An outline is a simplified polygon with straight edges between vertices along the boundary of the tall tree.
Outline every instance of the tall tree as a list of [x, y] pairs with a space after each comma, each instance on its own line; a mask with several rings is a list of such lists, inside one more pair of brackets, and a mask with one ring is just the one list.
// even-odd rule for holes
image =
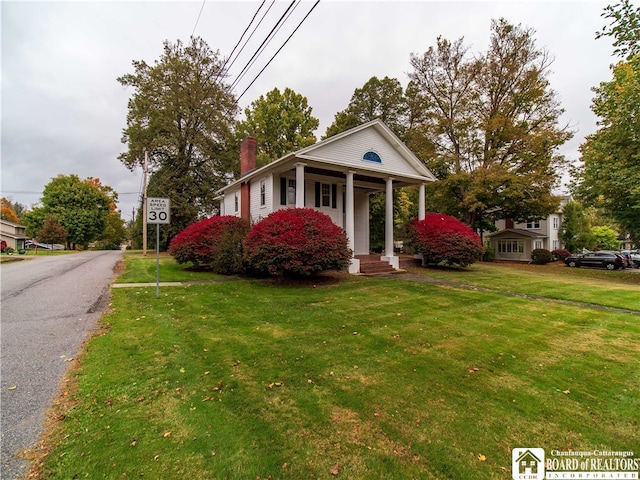
[[175, 186], [171, 192], [157, 192], [158, 196], [169, 196], [176, 210], [185, 204], [194, 207], [180, 216], [180, 223], [171, 226], [176, 233], [197, 220], [198, 216], [216, 211], [214, 192], [227, 183], [229, 177], [237, 172], [237, 147], [232, 136], [232, 128], [237, 108], [236, 100], [225, 83], [224, 65], [218, 52], [212, 51], [205, 41], [193, 36], [186, 46], [179, 39], [175, 44], [165, 41], [162, 56], [152, 66], [143, 61], [133, 61], [134, 72], [117, 78], [120, 83], [135, 90], [128, 104], [127, 126], [124, 130], [122, 140], [129, 149], [118, 158], [129, 168], [133, 169], [143, 164], [145, 151], [147, 151], [151, 171], [163, 171], [162, 176], [168, 179], [166, 184]]
[[[59, 175], [53, 179], [45, 186], [41, 200], [42, 206], [34, 208], [23, 216], [28, 235], [34, 235], [43, 228], [47, 217], [52, 217], [63, 226], [67, 233], [67, 240], [70, 244], [86, 246], [97, 239], [104, 231], [108, 214], [113, 210], [114, 201], [118, 198], [110, 187], [102, 185], [99, 180], [90, 177], [81, 181], [77, 175]], [[107, 192], [111, 192], [110, 196]]]
[[578, 253], [584, 248], [588, 247], [592, 242], [590, 222], [581, 203], [577, 201], [572, 200], [565, 203], [563, 207], [563, 217], [559, 232], [559, 236], [565, 248], [573, 253]]
[[[587, 204], [602, 208], [612, 216], [624, 231], [628, 232], [636, 243], [640, 242], [640, 53], [636, 53], [612, 67], [613, 79], [607, 82], [603, 82], [594, 89], [595, 95], [591, 108], [599, 118], [599, 129], [593, 134], [588, 136], [580, 148], [582, 164], [574, 172], [573, 190], [575, 195]], [[640, 36], [640, 10], [622, 9], [622, 13], [626, 12], [631, 18], [620, 20], [620, 24], [635, 25], [634, 35]], [[612, 30], [615, 39], [614, 46], [626, 45], [627, 30]], [[619, 48], [615, 51], [620, 55], [629, 55], [632, 50]]]
[[619, 4], [606, 6], [601, 16], [607, 19], [611, 19], [609, 25], [605, 25], [602, 30], [596, 33], [596, 39], [606, 36], [613, 37], [614, 54], [620, 56], [629, 60], [636, 55], [640, 54], [640, 6], [633, 6], [630, 0], [622, 0]]
[[282, 93], [278, 88], [274, 88], [264, 96], [261, 95], [258, 99], [252, 102], [250, 107], [245, 109], [245, 120], [238, 122], [236, 129], [239, 140], [247, 136], [252, 136], [256, 138], [257, 154], [257, 167], [263, 166], [287, 154], [315, 143], [316, 139], [314, 132], [319, 124], [319, 120], [312, 116], [312, 109], [308, 104], [307, 98], [287, 87]]
[[369, 121], [380, 118], [398, 137], [403, 138], [407, 129], [408, 109], [401, 84], [397, 79], [386, 77], [380, 79], [374, 76], [365, 83], [362, 87], [355, 90], [346, 109], [335, 115], [333, 124], [329, 126], [323, 138], [327, 138]]
[[423, 160], [443, 180], [431, 189], [430, 194], [436, 208], [465, 221], [478, 230], [502, 217], [522, 221], [543, 217], [557, 209], [559, 198], [551, 194], [558, 177], [558, 170], [565, 160], [555, 150], [573, 135], [567, 128], [557, 125], [562, 111], [548, 81], [550, 58], [548, 53], [536, 47], [533, 30], [509, 24], [505, 19], [492, 21], [490, 46], [486, 54], [470, 59], [462, 39], [452, 42], [439, 37], [436, 48], [431, 48], [422, 56], [411, 55], [413, 71], [410, 75], [411, 83], [407, 91], [411, 108], [412, 129], [429, 139], [423, 150], [428, 156]]

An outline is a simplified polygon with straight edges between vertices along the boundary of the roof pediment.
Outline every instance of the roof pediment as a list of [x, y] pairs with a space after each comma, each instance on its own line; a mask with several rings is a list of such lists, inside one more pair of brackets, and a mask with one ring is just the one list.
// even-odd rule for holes
[[240, 182], [250, 181], [251, 178], [260, 177], [270, 173], [282, 171], [297, 162], [303, 162], [309, 165], [336, 171], [353, 171], [359, 174], [380, 177], [391, 177], [404, 180], [413, 184], [435, 181], [435, 177], [428, 169], [381, 120], [377, 119], [328, 138], [317, 143], [286, 155], [271, 163], [249, 173], [218, 191], [220, 193]]

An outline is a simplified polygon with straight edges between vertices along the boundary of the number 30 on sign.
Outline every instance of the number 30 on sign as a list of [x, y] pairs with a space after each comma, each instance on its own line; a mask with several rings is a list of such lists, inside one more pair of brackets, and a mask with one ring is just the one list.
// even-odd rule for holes
[[170, 198], [147, 198], [147, 207], [146, 209], [147, 223], [152, 224], [170, 224]]

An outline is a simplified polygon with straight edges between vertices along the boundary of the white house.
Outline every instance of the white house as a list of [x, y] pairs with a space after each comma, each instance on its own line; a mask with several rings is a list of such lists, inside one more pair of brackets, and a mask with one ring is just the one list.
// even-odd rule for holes
[[[534, 249], [545, 249], [551, 251], [564, 248], [559, 235], [562, 218], [562, 212], [556, 212], [543, 219], [517, 223], [510, 219], [496, 221], [495, 226], [499, 231], [485, 235], [489, 240], [489, 244], [495, 253], [496, 260], [531, 261], [531, 254]], [[563, 200], [562, 205], [566, 202]]]
[[349, 247], [354, 253], [349, 271], [354, 274], [360, 271], [359, 255], [369, 255], [369, 195], [378, 192], [386, 192], [385, 231], [385, 250], [380, 258], [397, 269], [400, 261], [394, 253], [393, 234], [393, 189], [411, 185], [419, 185], [419, 218], [425, 218], [425, 183], [434, 181], [435, 177], [413, 153], [404, 145], [382, 121], [374, 120], [287, 155], [263, 167], [256, 169], [256, 138], [248, 137], [241, 143], [241, 177], [237, 180], [216, 192], [221, 202], [221, 215], [237, 215], [255, 223], [277, 209], [310, 207], [317, 209], [328, 215], [336, 224], [344, 229], [348, 237]]

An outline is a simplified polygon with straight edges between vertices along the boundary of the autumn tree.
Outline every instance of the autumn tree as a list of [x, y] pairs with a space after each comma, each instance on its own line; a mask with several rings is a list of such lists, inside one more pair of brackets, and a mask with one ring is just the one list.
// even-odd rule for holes
[[452, 42], [441, 37], [424, 55], [411, 55], [413, 71], [409, 75], [411, 82], [407, 90], [408, 100], [411, 109], [411, 129], [429, 140], [422, 143], [423, 161], [442, 180], [431, 187], [428, 195], [439, 210], [460, 218], [477, 230], [503, 217], [521, 221], [544, 217], [557, 208], [560, 199], [551, 194], [558, 177], [558, 171], [564, 160], [556, 149], [573, 135], [558, 123], [562, 110], [548, 80], [551, 61], [549, 53], [535, 45], [534, 30], [500, 20], [492, 21], [490, 45], [486, 54], [470, 58], [462, 39]]
[[0, 198], [0, 218], [9, 222], [20, 224], [20, 219], [14, 209], [13, 205], [10, 200], [4, 197]]
[[401, 140], [407, 131], [408, 109], [402, 86], [397, 79], [386, 77], [380, 79], [374, 76], [365, 83], [362, 88], [356, 88], [346, 109], [337, 113], [334, 118], [334, 122], [328, 127], [323, 138], [327, 138], [372, 120], [381, 119]]
[[41, 206], [34, 208], [24, 215], [24, 222], [27, 229], [27, 234], [34, 235], [43, 228], [47, 217], [52, 217], [64, 227], [68, 235], [67, 239], [70, 244], [86, 246], [100, 237], [104, 231], [107, 217], [112, 210], [117, 196], [110, 187], [102, 185], [99, 180], [91, 177], [81, 181], [77, 175], [59, 175], [53, 179], [45, 186], [41, 200]]
[[631, 25], [628, 29], [612, 30], [611, 34], [616, 40], [613, 45], [619, 47], [614, 51], [620, 55], [627, 55], [627, 59], [612, 66], [613, 79], [593, 89], [595, 93], [591, 108], [599, 118], [598, 124], [599, 128], [595, 133], [586, 137], [586, 141], [580, 147], [582, 164], [574, 171], [573, 193], [586, 204], [604, 209], [620, 226], [623, 230], [629, 233], [635, 242], [640, 242], [640, 54], [637, 43], [627, 42], [628, 38], [638, 38], [640, 34], [640, 6], [633, 11], [627, 1], [620, 10], [613, 10], [614, 7], [607, 7], [605, 11], [630, 15], [627, 19], [620, 18], [619, 25]]
[[[162, 178], [155, 183], [160, 187], [153, 195], [172, 198], [172, 224], [166, 229], [170, 237], [200, 217], [217, 209], [214, 192], [226, 184], [228, 180], [238, 169], [238, 153], [232, 132], [234, 117], [237, 111], [237, 102], [225, 81], [224, 64], [218, 52], [212, 50], [203, 39], [193, 36], [187, 45], [178, 40], [175, 44], [165, 41], [162, 55], [152, 66], [143, 61], [133, 61], [134, 72], [117, 78], [123, 86], [132, 87], [134, 92], [128, 103], [127, 126], [123, 131], [122, 141], [129, 149], [118, 157], [131, 170], [143, 164], [146, 151], [152, 176], [157, 174]], [[171, 185], [171, 192], [162, 189]]]
[[277, 87], [263, 96], [262, 95], [244, 110], [245, 119], [238, 122], [236, 127], [238, 141], [248, 136], [256, 137], [256, 162], [258, 167], [263, 166], [289, 153], [314, 144], [316, 140], [314, 133], [319, 124], [319, 120], [312, 115], [312, 109], [308, 104], [307, 98], [287, 87], [282, 93]]
[[68, 236], [66, 230], [54, 216], [48, 215], [44, 221], [43, 227], [38, 231], [36, 233], [35, 237], [37, 241], [46, 244], [65, 244]]

